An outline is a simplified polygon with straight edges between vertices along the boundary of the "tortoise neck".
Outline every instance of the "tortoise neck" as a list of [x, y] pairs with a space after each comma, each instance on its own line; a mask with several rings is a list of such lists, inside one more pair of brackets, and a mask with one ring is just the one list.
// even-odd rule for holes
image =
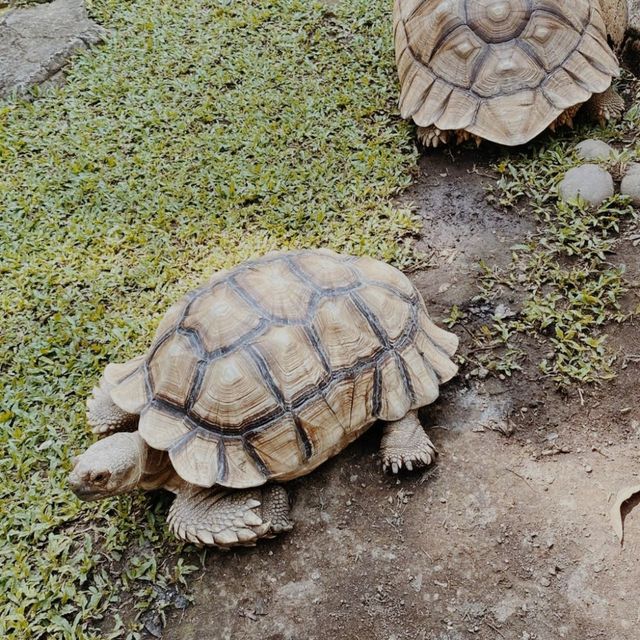
[[140, 463], [140, 477], [138, 483], [139, 487], [145, 490], [152, 490], [165, 487], [170, 490], [170, 478], [175, 475], [167, 452], [155, 449], [147, 445], [138, 434], [141, 446], [140, 447], [141, 456]]

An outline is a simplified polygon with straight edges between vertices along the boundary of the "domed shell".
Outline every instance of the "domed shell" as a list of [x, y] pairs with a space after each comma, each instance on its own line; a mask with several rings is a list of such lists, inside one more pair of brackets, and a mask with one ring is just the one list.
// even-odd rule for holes
[[289, 479], [306, 473], [348, 445], [377, 419], [394, 420], [403, 417], [408, 411], [435, 401], [439, 385], [457, 372], [450, 358], [457, 347], [457, 337], [432, 324], [420, 294], [399, 270], [370, 258], [354, 258], [323, 250], [271, 254], [222, 273], [169, 309], [146, 356], [121, 365], [110, 365], [105, 372], [114, 402], [129, 413], [140, 414], [139, 433], [152, 448], [167, 450], [176, 471], [187, 481], [200, 486], [220, 485], [237, 488], [260, 485], [270, 479]]
[[441, 130], [461, 130], [504, 145], [517, 145], [529, 141], [547, 127], [565, 110], [589, 99], [592, 94], [605, 91], [619, 72], [618, 63], [607, 42], [607, 35], [598, 0], [576, 0], [569, 3], [562, 0], [395, 0], [394, 25], [396, 59], [401, 86], [400, 107], [402, 118], [411, 118], [421, 127], [434, 126]]

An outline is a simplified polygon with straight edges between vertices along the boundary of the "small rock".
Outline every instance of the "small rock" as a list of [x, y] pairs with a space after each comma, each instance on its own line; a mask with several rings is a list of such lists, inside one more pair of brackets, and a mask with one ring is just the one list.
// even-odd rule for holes
[[189, 599], [182, 594], [178, 594], [174, 599], [173, 603], [175, 608], [181, 610], [186, 609], [189, 605]]
[[614, 151], [612, 147], [603, 141], [592, 139], [586, 139], [577, 145], [576, 148], [577, 155], [584, 160], [604, 160], [608, 159], [613, 151]]
[[614, 185], [612, 177], [608, 172], [599, 166], [594, 164], [587, 164], [570, 169], [566, 174], [559, 186], [559, 194], [562, 200], [566, 201], [575, 199], [579, 196], [589, 204], [597, 206], [614, 194]]
[[546, 577], [542, 577], [539, 581], [540, 585], [544, 587], [548, 587], [551, 585], [551, 581]]
[[74, 52], [100, 42], [105, 38], [107, 31], [88, 18], [84, 0], [54, 0], [53, 2], [14, 9], [0, 16], [0, 97], [7, 97], [14, 91], [20, 94], [26, 93], [30, 87], [44, 82], [58, 74], [66, 64]]
[[640, 163], [631, 163], [628, 168], [626, 174], [621, 181], [620, 190], [621, 194], [626, 195], [630, 197], [633, 205], [636, 207], [640, 207]]
[[496, 306], [494, 313], [494, 317], [497, 319], [503, 319], [515, 316], [516, 314], [506, 305], [501, 303]]

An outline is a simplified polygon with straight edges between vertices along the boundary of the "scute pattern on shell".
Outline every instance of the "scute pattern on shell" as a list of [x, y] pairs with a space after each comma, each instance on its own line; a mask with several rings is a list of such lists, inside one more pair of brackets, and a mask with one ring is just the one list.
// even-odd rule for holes
[[135, 365], [108, 369], [112, 378], [118, 370], [124, 375], [111, 392], [114, 401], [140, 412], [139, 432], [151, 447], [167, 451], [176, 470], [185, 481], [202, 486], [220, 485], [237, 488], [260, 485], [269, 479], [288, 479], [309, 471], [346, 446], [377, 419], [399, 420], [408, 410], [429, 404], [438, 396], [438, 385], [453, 376], [457, 368], [449, 358], [458, 346], [456, 337], [432, 324], [421, 296], [402, 272], [370, 258], [355, 258], [326, 251], [275, 253], [242, 264], [195, 291], [168, 311], [169, 321], [163, 320], [146, 357], [135, 361]]
[[396, 59], [401, 86], [400, 109], [403, 118], [412, 118], [419, 127], [434, 126], [441, 130], [463, 130], [501, 144], [515, 145], [527, 142], [547, 127], [566, 109], [589, 99], [592, 94], [604, 92], [619, 73], [618, 63], [607, 42], [607, 35], [598, 0], [576, 0], [570, 3], [559, 0], [395, 0], [394, 25]]

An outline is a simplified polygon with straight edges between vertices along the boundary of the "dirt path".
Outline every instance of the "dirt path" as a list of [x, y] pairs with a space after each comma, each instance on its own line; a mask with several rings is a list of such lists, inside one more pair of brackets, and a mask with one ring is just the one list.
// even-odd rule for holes
[[[241, 638], [267, 640], [381, 639], [459, 640], [470, 638], [521, 640], [593, 639], [638, 640], [640, 510], [627, 517], [625, 549], [616, 542], [608, 517], [612, 495], [622, 486], [640, 482], [640, 409], [637, 404], [638, 361], [631, 357], [618, 379], [598, 392], [561, 396], [530, 367], [512, 380], [458, 378], [423, 416], [442, 455], [435, 469], [394, 479], [383, 475], [376, 454], [381, 431], [377, 428], [309, 477], [294, 484], [296, 529], [290, 534], [247, 551], [208, 554], [200, 583], [194, 581], [195, 605], [170, 617], [163, 637], [181, 640]], [[412, 276], [438, 320], [453, 303], [468, 307], [474, 295], [479, 259], [502, 265], [509, 255], [508, 247], [534, 228], [534, 220], [494, 210], [484, 200], [492, 149], [479, 162], [472, 152], [440, 153], [421, 159], [419, 179], [405, 198], [417, 204], [426, 224], [422, 247], [439, 266]], [[640, 352], [637, 326], [627, 325], [614, 331], [612, 338], [627, 355]], [[638, 274], [638, 251], [624, 245], [614, 260]], [[462, 351], [470, 349], [463, 331]]]

